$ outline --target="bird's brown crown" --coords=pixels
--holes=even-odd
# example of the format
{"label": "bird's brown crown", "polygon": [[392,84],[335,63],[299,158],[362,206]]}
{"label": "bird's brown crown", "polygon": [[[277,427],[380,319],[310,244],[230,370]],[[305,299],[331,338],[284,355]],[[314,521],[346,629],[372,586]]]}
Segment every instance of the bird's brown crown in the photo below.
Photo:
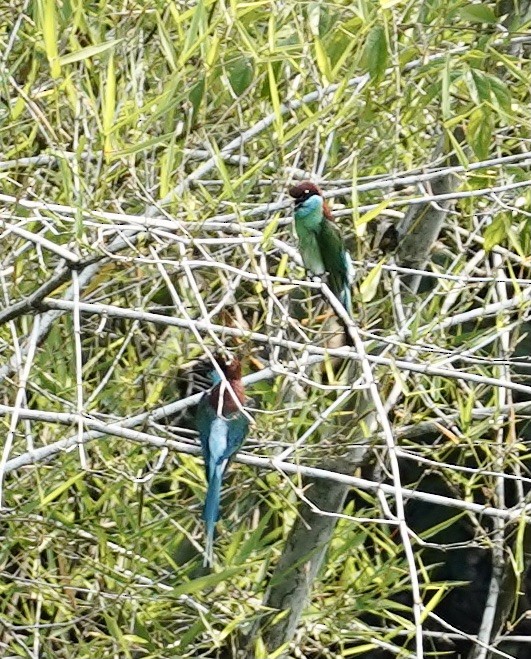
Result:
{"label": "bird's brown crown", "polygon": [[312,182],[305,180],[291,187],[289,191],[290,196],[297,200],[301,199],[301,198],[305,199],[311,196],[316,195],[322,196],[322,192],[318,186]]}
{"label": "bird's brown crown", "polygon": [[215,356],[216,361],[223,372],[228,381],[241,379],[241,364],[240,360],[236,357],[232,355],[226,355],[218,352]]}
{"label": "bird's brown crown", "polygon": [[[215,355],[216,361],[227,379],[234,394],[241,405],[245,405],[245,398],[244,387],[241,378],[241,364],[238,358],[219,353]],[[238,405],[229,391],[224,389],[222,412],[223,416],[227,416],[239,410]],[[217,411],[222,383],[218,383],[212,390],[210,396],[210,403],[213,409]]]}

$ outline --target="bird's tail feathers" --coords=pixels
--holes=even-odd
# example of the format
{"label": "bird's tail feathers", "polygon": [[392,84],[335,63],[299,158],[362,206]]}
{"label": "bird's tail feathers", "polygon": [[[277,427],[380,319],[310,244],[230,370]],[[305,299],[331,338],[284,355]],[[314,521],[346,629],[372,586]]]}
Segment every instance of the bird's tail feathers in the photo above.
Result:
{"label": "bird's tail feathers", "polygon": [[348,284],[343,287],[339,298],[343,306],[347,312],[350,317],[353,318],[352,297],[350,286]]}
{"label": "bird's tail feathers", "polygon": [[206,522],[206,535],[203,566],[205,567],[209,567],[213,565],[213,551],[214,537],[215,523]]}
{"label": "bird's tail feathers", "polygon": [[344,284],[342,289],[340,298],[342,303],[350,317],[354,319],[352,303],[352,295],[351,290],[354,283],[356,273],[351,256],[347,251],[345,255],[347,270],[347,280]]}
{"label": "bird's tail feathers", "polygon": [[221,490],[221,485],[223,470],[222,465],[216,465],[211,471],[211,478],[208,484],[207,493],[203,510],[203,518],[205,522],[206,530],[206,534],[204,566],[211,566],[213,562],[213,550],[214,536],[216,523],[219,518]]}
{"label": "bird's tail feathers", "polygon": [[[354,321],[354,315],[352,303],[352,296],[350,286],[348,283],[343,288],[339,296],[339,299],[347,313],[350,318]],[[347,323],[340,320],[341,324],[343,325],[346,344],[351,347],[355,344],[351,335],[350,330]]]}
{"label": "bird's tail feathers", "polygon": [[356,275],[356,270],[352,261],[351,256],[349,252],[345,252],[345,256],[347,275],[347,279],[350,285],[353,285]]}

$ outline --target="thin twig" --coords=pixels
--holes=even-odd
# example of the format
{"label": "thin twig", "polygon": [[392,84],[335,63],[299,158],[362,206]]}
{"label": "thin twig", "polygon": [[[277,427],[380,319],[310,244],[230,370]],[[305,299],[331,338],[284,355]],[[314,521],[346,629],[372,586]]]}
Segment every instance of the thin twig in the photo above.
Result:
{"label": "thin twig", "polygon": [[11,451],[17,425],[20,418],[23,418],[23,405],[26,398],[26,389],[30,372],[37,347],[37,342],[40,326],[40,316],[37,315],[34,320],[32,331],[29,340],[28,349],[23,369],[21,371],[14,406],[11,411],[11,418],[9,430],[4,445],[0,462],[0,509],[4,508],[3,503],[4,482],[5,474],[8,473],[7,468],[8,459]]}

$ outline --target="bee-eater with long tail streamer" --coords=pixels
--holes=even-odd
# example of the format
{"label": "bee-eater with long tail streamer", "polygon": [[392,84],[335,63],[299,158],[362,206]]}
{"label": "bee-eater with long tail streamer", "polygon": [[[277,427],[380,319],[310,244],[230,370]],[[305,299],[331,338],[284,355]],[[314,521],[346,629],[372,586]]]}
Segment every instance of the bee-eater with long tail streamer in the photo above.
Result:
{"label": "bee-eater with long tail streamer", "polygon": [[207,492],[203,510],[203,517],[206,527],[205,566],[213,564],[213,546],[215,526],[219,516],[222,479],[231,458],[241,447],[248,433],[249,421],[241,408],[245,401],[244,387],[241,378],[241,363],[235,356],[228,358],[218,355],[215,360],[226,379],[221,378],[215,370],[213,376],[213,387],[203,395],[197,407],[196,422],[199,433],[205,465]]}
{"label": "bee-eater with long tail streamer", "polygon": [[348,314],[352,316],[351,282],[354,276],[354,271],[350,255],[346,250],[340,231],[333,218],[330,210],[323,197],[322,192],[318,186],[309,181],[303,181],[289,189],[289,195],[295,199],[295,209],[294,214],[296,231],[299,241],[300,251],[305,268],[317,277],[328,273],[328,283],[331,290],[341,302]]}

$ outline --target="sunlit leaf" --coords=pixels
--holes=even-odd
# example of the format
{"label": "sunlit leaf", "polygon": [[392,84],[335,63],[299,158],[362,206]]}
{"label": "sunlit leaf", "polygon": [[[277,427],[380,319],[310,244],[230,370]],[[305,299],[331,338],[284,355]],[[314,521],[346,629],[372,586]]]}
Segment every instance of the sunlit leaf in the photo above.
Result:
{"label": "sunlit leaf", "polygon": [[315,37],[314,43],[316,55],[316,61],[322,75],[324,75],[327,81],[331,82],[333,77],[328,56],[323,43],[319,37]]}
{"label": "sunlit leaf", "polygon": [[211,588],[224,581],[233,577],[246,569],[246,565],[240,565],[223,569],[221,572],[209,574],[180,584],[174,588],[172,593],[174,597],[185,594],[190,595],[208,588]]}
{"label": "sunlit leaf", "polygon": [[391,200],[383,200],[374,208],[368,211],[358,218],[355,223],[356,227],[360,227],[370,222],[379,216],[389,205]]}
{"label": "sunlit leaf", "polygon": [[469,118],[466,133],[467,141],[474,151],[479,160],[486,160],[489,154],[492,138],[494,126],[494,120],[491,112],[489,108],[483,105],[483,106],[473,111]]}
{"label": "sunlit leaf", "polygon": [[46,54],[50,67],[50,71],[53,78],[59,77],[61,70],[60,62],[58,56],[56,3],[55,0],[37,0],[38,10]]}
{"label": "sunlit leaf", "polygon": [[363,53],[363,65],[369,72],[372,78],[377,79],[383,76],[387,66],[388,54],[388,47],[386,34],[383,25],[375,25],[370,31],[367,37]]}
{"label": "sunlit leaf", "polygon": [[116,82],[114,60],[112,53],[108,60],[107,69],[107,73],[105,85],[105,93],[103,99],[103,115],[102,122],[105,141],[104,146],[105,155],[110,156],[112,149],[112,145],[111,134],[113,130],[114,124],[116,100]]}
{"label": "sunlit leaf", "polygon": [[229,80],[234,93],[239,96],[243,94],[252,82],[253,78],[253,67],[252,62],[249,58],[241,57],[232,62],[227,68]]}
{"label": "sunlit leaf", "polygon": [[484,73],[475,69],[471,69],[471,78],[475,89],[477,94],[477,101],[478,105],[482,103],[490,100],[491,92],[491,87],[489,79]]}
{"label": "sunlit leaf", "polygon": [[61,65],[64,65],[91,58],[97,55],[99,55],[113,48],[123,40],[121,39],[116,39],[103,43],[97,44],[83,48],[79,50],[60,57],[59,61]]}
{"label": "sunlit leaf", "polygon": [[463,20],[480,23],[496,23],[497,19],[492,9],[488,6],[484,4],[471,4],[473,3],[460,7],[457,11],[457,13]]}
{"label": "sunlit leaf", "polygon": [[377,292],[379,282],[381,277],[382,269],[385,259],[382,259],[376,266],[372,268],[367,276],[360,285],[360,293],[363,302],[370,302],[375,296]]}
{"label": "sunlit leaf", "polygon": [[488,75],[492,94],[499,105],[505,112],[511,112],[511,93],[507,84],[501,79],[492,75]]}
{"label": "sunlit leaf", "polygon": [[70,488],[73,484],[82,479],[84,475],[83,472],[79,472],[64,482],[42,499],[41,504],[43,507],[47,505],[53,501],[57,498],[64,492]]}

